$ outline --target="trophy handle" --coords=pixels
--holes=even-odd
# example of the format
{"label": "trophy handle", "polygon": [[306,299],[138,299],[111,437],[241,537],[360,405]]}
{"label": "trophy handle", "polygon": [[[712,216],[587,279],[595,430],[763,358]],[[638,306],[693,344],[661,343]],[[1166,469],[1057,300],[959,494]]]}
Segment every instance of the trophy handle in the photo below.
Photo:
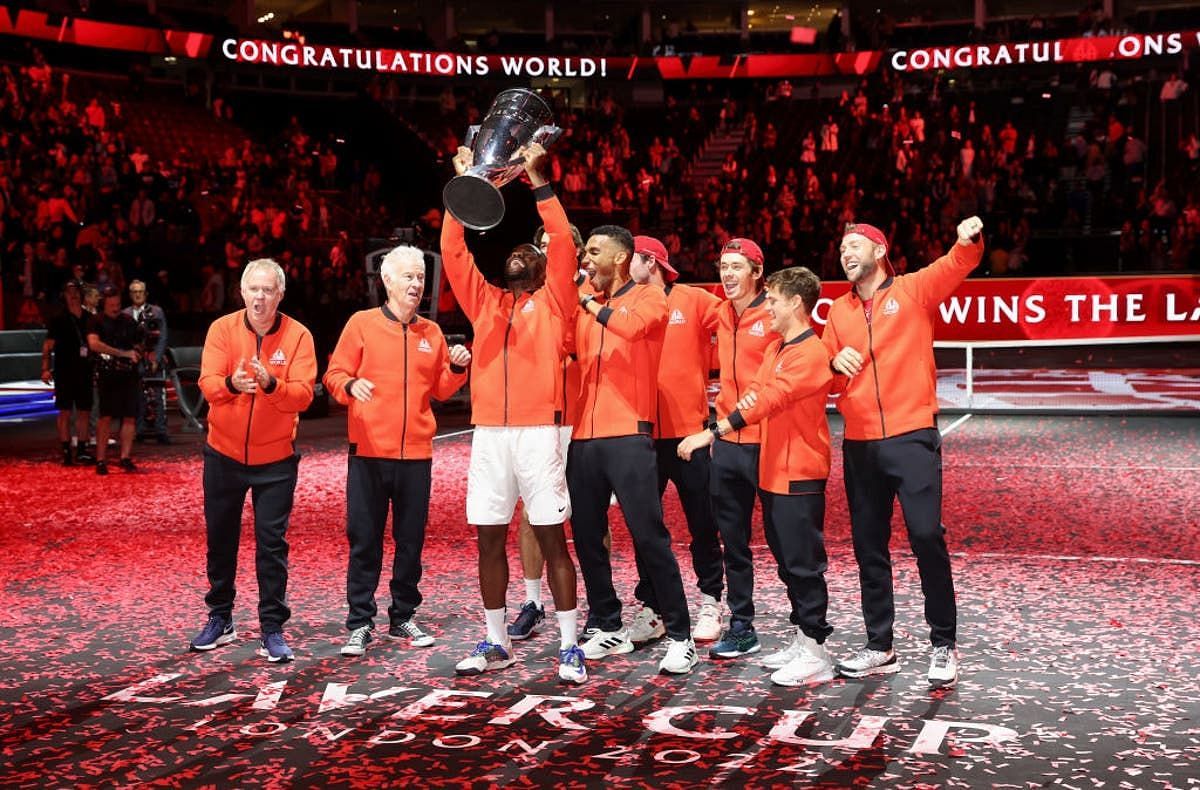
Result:
{"label": "trophy handle", "polygon": [[538,128],[531,137],[531,142],[538,143],[544,147],[548,147],[554,143],[561,135],[563,130],[559,127],[551,125],[546,125]]}
{"label": "trophy handle", "polygon": [[461,144],[468,148],[473,148],[475,141],[480,130],[480,125],[472,125],[468,127],[464,142]]}

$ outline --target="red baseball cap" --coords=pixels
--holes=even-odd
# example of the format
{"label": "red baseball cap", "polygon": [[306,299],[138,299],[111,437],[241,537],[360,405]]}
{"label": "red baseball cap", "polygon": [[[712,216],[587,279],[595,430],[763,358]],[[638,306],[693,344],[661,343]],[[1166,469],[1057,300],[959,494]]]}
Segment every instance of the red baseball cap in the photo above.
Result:
{"label": "red baseball cap", "polygon": [[885,248],[885,254],[883,259],[883,263],[887,272],[894,274],[894,269],[886,252],[889,245],[883,232],[878,228],[872,225],[865,223],[847,223],[844,230],[843,238],[848,235],[855,234],[861,235],[870,241]]}
{"label": "red baseball cap", "polygon": [[669,264],[669,256],[664,244],[656,238],[645,236],[634,236],[634,253],[652,256],[655,260],[663,273],[664,279],[673,282],[679,277],[678,271]]}
{"label": "red baseball cap", "polygon": [[760,267],[764,265],[765,258],[761,247],[755,242],[745,238],[733,238],[726,243],[722,248],[721,253],[731,252],[740,254],[747,258],[751,263],[756,264]]}
{"label": "red baseball cap", "polygon": [[872,225],[865,223],[847,223],[844,230],[843,238],[847,235],[856,234],[861,235],[876,244],[887,247],[888,243],[884,233],[878,228]]}

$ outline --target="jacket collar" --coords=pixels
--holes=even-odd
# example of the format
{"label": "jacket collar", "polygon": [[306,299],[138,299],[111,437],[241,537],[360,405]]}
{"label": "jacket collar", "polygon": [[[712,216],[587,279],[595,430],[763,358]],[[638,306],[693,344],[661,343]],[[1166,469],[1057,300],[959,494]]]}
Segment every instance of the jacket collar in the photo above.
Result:
{"label": "jacket collar", "polygon": [[786,346],[798,344],[815,335],[815,330],[811,327],[789,341],[787,341],[781,344],[781,348]]}
{"label": "jacket collar", "polygon": [[[381,310],[384,316],[390,321],[396,323],[403,323],[390,309],[386,303],[381,305]],[[414,324],[418,318],[418,314],[414,311],[413,318],[408,322],[408,326]]]}
{"label": "jacket collar", "polygon": [[[895,278],[893,275],[889,275],[878,287],[875,292],[876,294],[890,287],[893,283]],[[852,286],[850,292],[856,298],[862,301],[861,297],[859,296],[856,288]]]}
{"label": "jacket collar", "polygon": [[[280,329],[283,317],[282,313],[277,311],[274,322],[270,328],[266,333],[267,336],[275,333]],[[248,320],[248,311],[243,310],[243,323],[246,329],[253,333],[257,334],[256,330],[251,326]]]}
{"label": "jacket collar", "polygon": [[614,299],[623,295],[630,291],[637,284],[631,279],[622,286],[622,287],[612,294],[610,299]]}

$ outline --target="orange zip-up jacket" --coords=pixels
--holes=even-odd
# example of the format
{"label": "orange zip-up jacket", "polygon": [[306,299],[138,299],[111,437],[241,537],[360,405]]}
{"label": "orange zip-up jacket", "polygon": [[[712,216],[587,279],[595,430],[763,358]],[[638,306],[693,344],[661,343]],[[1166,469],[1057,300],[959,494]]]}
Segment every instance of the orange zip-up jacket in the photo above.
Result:
{"label": "orange zip-up jacket", "polygon": [[[720,367],[720,390],[715,403],[718,418],[726,417],[732,412],[759,370],[767,347],[773,341],[781,338],[770,328],[771,318],[765,308],[765,291],[757,296],[738,317],[730,300],[721,301],[710,317],[708,325],[716,330]],[[756,444],[760,442],[760,429],[758,425],[749,425],[724,436],[721,440],[741,444]]]}
{"label": "orange zip-up jacket", "polygon": [[[295,455],[294,441],[300,413],[309,406],[313,398],[317,367],[313,340],[310,331],[297,321],[281,313],[269,331],[260,338],[249,324],[244,309],[216,319],[208,330],[202,352],[199,386],[209,405],[208,445],[214,450],[240,463],[258,465],[276,462]],[[231,378],[239,362],[257,357],[274,379],[274,388],[261,388],[254,394],[242,394],[233,388]]]}
{"label": "orange zip-up jacket", "polygon": [[823,492],[830,469],[830,435],[825,410],[833,379],[828,351],[811,328],[790,341],[774,340],[766,351],[762,365],[749,389],[757,394],[756,405],[744,411],[735,410],[728,418],[734,428],[758,422],[762,430],[759,463],[759,488],[773,493],[791,495]]}
{"label": "orange zip-up jacket", "polygon": [[657,417],[654,438],[682,438],[703,429],[708,422],[709,412],[706,390],[712,350],[712,329],[707,325],[708,317],[720,304],[721,300],[706,290],[682,284],[668,284],[666,288],[668,319],[658,371]]}
{"label": "orange zip-up jacket", "polygon": [[[348,405],[348,431],[351,455],[402,460],[432,458],[432,437],[437,427],[430,403],[431,399],[447,400],[467,381],[466,369],[451,365],[443,333],[437,324],[417,315],[405,325],[385,306],[354,313],[347,322],[332,356],[324,381],[326,388],[339,404]],[[372,399],[364,403],[350,395],[349,388],[360,377],[375,383]]]}
{"label": "orange zip-up jacket", "polygon": [[667,321],[667,299],[663,289],[653,285],[639,285],[630,280],[608,299],[597,317],[582,309],[578,310],[575,340],[581,375],[581,393],[578,413],[572,436],[576,440],[625,436],[640,434],[653,435],[657,395],[657,373]]}
{"label": "orange zip-up jacket", "polygon": [[447,211],[444,216],[441,242],[444,270],[463,311],[473,327],[471,395],[473,424],[486,426],[562,424],[562,349],[564,321],[574,317],[578,302],[573,281],[578,268],[574,244],[561,203],[546,186],[535,190],[537,207],[549,237],[545,286],[515,297],[511,291],[488,283],[478,269],[466,245],[464,227]]}
{"label": "orange zip-up jacket", "polygon": [[845,420],[845,438],[851,440],[876,440],[935,426],[935,416],[938,410],[933,342],[935,312],[979,263],[985,248],[982,241],[966,246],[956,243],[949,253],[917,272],[888,278],[873,294],[871,321],[867,321],[863,303],[853,288],[832,304],[822,338],[832,356],[848,345],[864,356],[864,369],[848,380],[840,374],[835,378],[835,391],[844,390],[836,403]]}

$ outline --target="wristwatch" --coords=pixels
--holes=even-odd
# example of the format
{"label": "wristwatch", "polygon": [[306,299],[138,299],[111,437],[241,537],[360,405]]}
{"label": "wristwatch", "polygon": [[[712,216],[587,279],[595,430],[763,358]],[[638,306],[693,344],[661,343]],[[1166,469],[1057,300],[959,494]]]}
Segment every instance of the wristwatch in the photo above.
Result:
{"label": "wristwatch", "polygon": [[707,427],[712,434],[715,439],[719,439],[723,434],[721,430],[717,421],[711,421]]}
{"label": "wristwatch", "polygon": [[579,303],[582,308],[586,310],[588,304],[596,298],[594,294],[586,294],[580,298]]}

